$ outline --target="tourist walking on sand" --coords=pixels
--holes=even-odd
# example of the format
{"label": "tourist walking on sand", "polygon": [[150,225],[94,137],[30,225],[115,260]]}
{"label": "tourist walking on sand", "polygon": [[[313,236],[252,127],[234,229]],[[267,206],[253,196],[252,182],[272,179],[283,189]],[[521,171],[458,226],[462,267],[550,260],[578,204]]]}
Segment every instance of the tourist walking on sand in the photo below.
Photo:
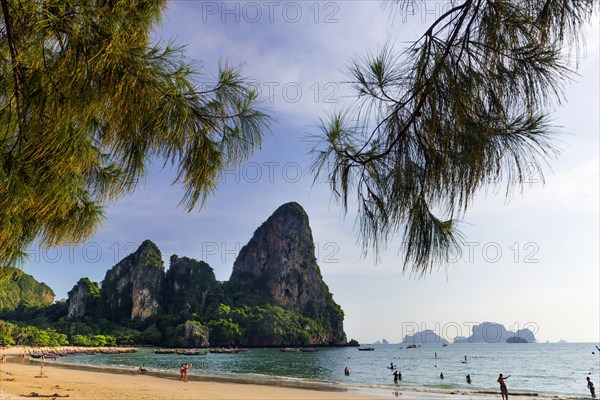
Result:
{"label": "tourist walking on sand", "polygon": [[594,384],[593,383],[590,379],[590,377],[586,377],[587,381],[587,386],[590,391],[592,399],[596,397],[595,392]]}
{"label": "tourist walking on sand", "polygon": [[497,381],[500,385],[500,387],[502,398],[504,400],[508,400],[508,393],[506,385],[504,381],[506,379],[510,378],[511,375],[505,377],[504,378],[502,373],[500,373]]}

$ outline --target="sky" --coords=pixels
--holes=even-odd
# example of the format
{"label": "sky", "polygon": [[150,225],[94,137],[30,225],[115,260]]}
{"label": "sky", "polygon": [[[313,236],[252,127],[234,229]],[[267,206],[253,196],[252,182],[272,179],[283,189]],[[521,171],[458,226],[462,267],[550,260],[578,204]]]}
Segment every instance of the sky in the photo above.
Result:
{"label": "sky", "polygon": [[218,280],[228,280],[237,253],[250,239],[255,229],[282,204],[294,200],[303,206],[310,218],[318,264],[335,300],[344,309],[346,335],[365,344],[383,338],[395,343],[415,330],[432,329],[448,339],[470,335],[472,325],[486,321],[500,322],[511,330],[530,328],[540,341],[600,342],[599,197],[600,68],[599,59],[600,31],[597,17],[588,29],[577,74],[566,90],[563,105],[552,108],[553,123],[562,127],[556,142],[562,154],[542,170],[546,183],[542,184],[540,171],[532,170],[523,193],[516,191],[507,203],[503,191],[478,194],[460,227],[466,238],[462,257],[422,278],[402,273],[402,254],[398,254],[399,239],[390,243],[377,264],[372,254],[363,255],[357,243],[353,208],[345,217],[325,181],[314,183],[310,171],[310,136],[318,133],[317,118],[352,102],[346,67],[352,57],[362,57],[389,42],[399,51],[422,33],[446,7],[446,2],[429,1],[426,8],[417,5],[410,16],[383,9],[378,1],[300,2],[259,1],[233,2],[171,1],[153,40],[175,40],[205,73],[200,78],[210,80],[216,73],[219,59],[243,68],[243,75],[255,79],[263,95],[263,104],[275,121],[260,150],[241,166],[224,174],[217,191],[201,210],[188,213],[178,206],[184,189],[171,183],[175,173],[157,162],[150,166],[144,184],[133,194],[108,207],[105,222],[92,239],[83,244],[55,249],[31,248],[25,271],[51,286],[61,300],[82,276],[100,282],[109,268],[136,249],[143,240],[150,239],[161,249],[166,266],[171,254],[204,260],[213,267]]}

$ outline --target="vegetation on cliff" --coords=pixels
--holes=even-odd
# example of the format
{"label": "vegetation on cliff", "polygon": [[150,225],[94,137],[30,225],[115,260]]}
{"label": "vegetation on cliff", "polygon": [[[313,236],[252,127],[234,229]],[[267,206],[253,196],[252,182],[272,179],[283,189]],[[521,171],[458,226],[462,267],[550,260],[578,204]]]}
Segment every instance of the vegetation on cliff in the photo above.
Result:
{"label": "vegetation on cliff", "polygon": [[47,306],[53,303],[55,295],[51,288],[44,283],[37,282],[31,275],[19,272],[12,275],[10,280],[0,282],[0,310],[7,310],[12,311],[19,307],[40,307]]}

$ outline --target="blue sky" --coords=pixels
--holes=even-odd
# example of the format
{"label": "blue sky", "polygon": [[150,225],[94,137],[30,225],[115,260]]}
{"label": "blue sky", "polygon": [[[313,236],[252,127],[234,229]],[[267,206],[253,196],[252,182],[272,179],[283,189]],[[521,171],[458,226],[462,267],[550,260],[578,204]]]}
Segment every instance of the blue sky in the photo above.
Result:
{"label": "blue sky", "polygon": [[160,247],[166,264],[171,253],[205,260],[213,267],[219,280],[228,280],[237,251],[251,238],[253,231],[280,205],[291,200],[301,203],[309,215],[321,270],[336,300],[346,312],[345,329],[348,336],[367,343],[382,338],[397,342],[414,327],[433,329],[450,339],[458,334],[469,336],[471,324],[494,320],[513,329],[530,327],[540,340],[600,341],[599,252],[599,26],[597,18],[589,29],[583,59],[573,83],[568,87],[564,104],[553,111],[555,124],[563,127],[557,142],[563,153],[544,170],[546,181],[542,186],[537,170],[531,172],[531,182],[522,194],[515,192],[508,205],[502,193],[480,193],[462,225],[467,241],[463,258],[421,279],[402,274],[398,245],[392,243],[376,265],[372,255],[362,256],[356,242],[353,211],[345,218],[331,196],[326,181],[312,185],[308,137],[316,132],[317,117],[351,102],[350,91],[344,84],[349,58],[375,51],[388,41],[398,50],[425,30],[446,3],[429,1],[427,10],[417,8],[414,17],[392,16],[375,1],[313,2],[227,2],[171,1],[155,39],[176,39],[176,43],[187,46],[187,54],[204,68],[206,80],[214,76],[219,59],[243,66],[244,75],[255,78],[263,92],[264,104],[276,120],[261,149],[246,164],[225,174],[218,190],[199,212],[187,213],[177,205],[184,191],[178,186],[171,186],[172,170],[161,171],[161,164],[151,165],[144,184],[134,194],[109,207],[105,223],[92,240],[83,245],[47,250],[33,249],[25,271],[48,283],[62,299],[81,276],[100,282],[108,269],[146,239],[152,239]]}

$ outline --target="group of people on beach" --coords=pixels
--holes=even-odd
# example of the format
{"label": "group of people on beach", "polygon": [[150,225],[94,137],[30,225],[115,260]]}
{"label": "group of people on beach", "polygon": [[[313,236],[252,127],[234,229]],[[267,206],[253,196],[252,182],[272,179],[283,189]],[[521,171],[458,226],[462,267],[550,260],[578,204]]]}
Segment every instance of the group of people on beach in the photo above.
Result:
{"label": "group of people on beach", "polygon": [[186,363],[184,364],[182,364],[180,368],[180,378],[179,380],[183,382],[188,382],[189,376],[189,370],[192,366],[192,364]]}

